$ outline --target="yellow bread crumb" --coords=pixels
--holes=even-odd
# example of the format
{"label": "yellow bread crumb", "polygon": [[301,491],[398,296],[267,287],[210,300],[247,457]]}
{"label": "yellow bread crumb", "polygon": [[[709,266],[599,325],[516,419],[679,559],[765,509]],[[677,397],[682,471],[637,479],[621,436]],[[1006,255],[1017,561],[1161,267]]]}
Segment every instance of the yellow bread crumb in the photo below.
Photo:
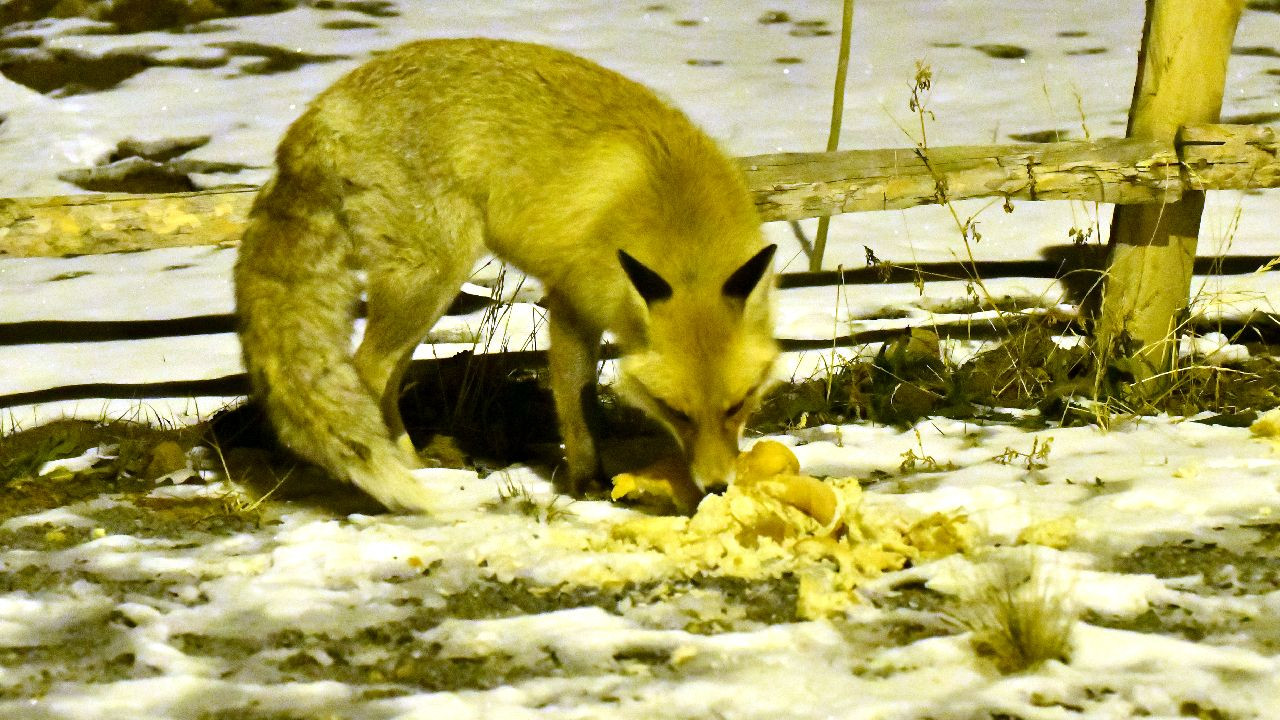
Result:
{"label": "yellow bread crumb", "polygon": [[1270,440],[1274,444],[1280,445],[1280,408],[1276,408],[1265,413],[1256,419],[1250,426],[1251,435],[1258,438]]}
{"label": "yellow bread crumb", "polygon": [[[737,480],[722,494],[703,497],[692,517],[642,517],[621,522],[612,529],[609,549],[615,551],[637,546],[662,553],[687,576],[705,573],[749,579],[775,578],[790,573],[799,579],[798,614],[809,619],[841,612],[856,600],[853,590],[862,582],[911,563],[967,550],[973,534],[964,517],[941,514],[926,515],[904,508],[877,507],[873,517],[862,515],[862,490],[855,478],[821,480],[801,474],[795,455],[781,443],[762,441],[738,457]],[[656,465],[640,473],[619,475],[614,481],[613,499],[663,494],[688,476],[677,475],[674,483],[649,474]],[[668,496],[677,507],[690,501]]]}
{"label": "yellow bread crumb", "polygon": [[677,668],[686,664],[697,656],[699,653],[698,647],[688,644],[677,646],[670,655],[669,661],[672,666]]}
{"label": "yellow bread crumb", "polygon": [[1067,548],[1075,539],[1077,535],[1077,524],[1075,518],[1066,516],[1056,518],[1032,524],[1023,529],[1019,534],[1017,539],[1020,543],[1039,545],[1060,550]]}
{"label": "yellow bread crumb", "polygon": [[787,446],[775,441],[764,440],[756,443],[750,450],[739,454],[736,464],[737,475],[739,480],[746,478],[754,479],[770,477],[778,475],[798,475],[800,471],[799,461],[791,450]]}
{"label": "yellow bread crumb", "polygon": [[670,505],[682,514],[691,514],[703,496],[690,476],[687,467],[680,458],[664,458],[634,473],[623,473],[614,477],[610,497],[615,502],[624,498],[661,507]]}

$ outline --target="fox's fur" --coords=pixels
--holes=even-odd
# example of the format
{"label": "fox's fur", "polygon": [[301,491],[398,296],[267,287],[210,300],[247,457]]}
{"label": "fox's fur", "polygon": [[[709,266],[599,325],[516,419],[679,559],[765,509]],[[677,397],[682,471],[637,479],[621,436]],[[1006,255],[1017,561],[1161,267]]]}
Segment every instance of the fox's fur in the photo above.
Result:
{"label": "fox's fur", "polygon": [[[576,487],[598,473],[598,458],[580,403],[594,395],[601,332],[612,332],[621,351],[619,386],[625,397],[668,425],[684,447],[694,478],[705,488],[728,481],[744,420],[757,404],[776,354],[769,308],[771,246],[763,243],[759,219],[739,169],[687,118],[641,85],[574,55],[537,45],[479,39],[421,41],[394,50],[353,71],[319,96],[287,132],[277,152],[277,172],[255,202],[234,273],[244,355],[253,388],[284,444],[393,509],[431,511],[434,499],[409,472],[419,464],[397,410],[401,381],[414,349],[448,305],[482,253],[490,252],[543,282],[549,319],[551,379],[570,473]],[[367,292],[368,321],[363,342],[351,352],[354,313],[362,288]]]}

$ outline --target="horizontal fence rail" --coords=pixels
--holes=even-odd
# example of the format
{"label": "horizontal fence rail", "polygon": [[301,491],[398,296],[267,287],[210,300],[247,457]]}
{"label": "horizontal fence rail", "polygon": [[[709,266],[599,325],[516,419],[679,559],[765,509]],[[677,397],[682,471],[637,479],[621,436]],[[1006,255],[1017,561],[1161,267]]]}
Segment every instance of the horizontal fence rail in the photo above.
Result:
{"label": "horizontal fence rail", "polygon": [[[1280,188],[1280,133],[1271,127],[1244,125],[1202,125],[1184,127],[1172,144],[1132,138],[1019,145],[964,146],[759,155],[739,159],[764,220],[794,220],[851,212],[896,209],[973,198],[994,197],[1021,200],[1078,200],[1122,204],[1173,202],[1189,191]],[[239,187],[159,195],[91,195],[0,199],[0,257],[61,256],[237,242],[257,188]]]}
{"label": "horizontal fence rail", "polygon": [[975,198],[998,197],[1021,200],[1076,200],[1123,204],[1175,202],[1188,190],[1237,190],[1280,186],[1280,134],[1268,126],[1209,125],[1184,128],[1175,144],[1139,139],[1110,139],[1019,145],[960,146],[923,149],[851,150],[828,153],[788,153],[740,158],[762,215],[768,220],[792,220],[851,212],[897,209]]}

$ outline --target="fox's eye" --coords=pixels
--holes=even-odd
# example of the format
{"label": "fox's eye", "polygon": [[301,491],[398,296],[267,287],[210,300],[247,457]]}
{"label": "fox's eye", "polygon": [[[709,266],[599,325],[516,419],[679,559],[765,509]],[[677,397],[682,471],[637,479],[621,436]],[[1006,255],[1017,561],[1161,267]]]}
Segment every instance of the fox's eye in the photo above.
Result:
{"label": "fox's eye", "polygon": [[742,398],[742,399],[730,407],[725,412],[725,417],[728,418],[735,416],[742,411],[749,399],[755,396],[760,386],[758,385],[749,390]]}
{"label": "fox's eye", "polygon": [[665,401],[655,398],[655,401],[667,415],[678,422],[688,424],[692,424],[692,419],[688,414],[673,407]]}

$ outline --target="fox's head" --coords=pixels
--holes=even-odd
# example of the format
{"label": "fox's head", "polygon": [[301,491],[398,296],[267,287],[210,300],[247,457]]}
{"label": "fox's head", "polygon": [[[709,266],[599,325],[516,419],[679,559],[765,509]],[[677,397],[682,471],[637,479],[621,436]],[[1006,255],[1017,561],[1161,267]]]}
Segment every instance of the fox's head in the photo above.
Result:
{"label": "fox's head", "polygon": [[771,262],[777,246],[769,245],[722,275],[690,283],[672,277],[672,282],[620,249],[619,261],[647,310],[646,345],[628,350],[620,362],[619,390],[626,399],[666,425],[681,444],[695,482],[704,492],[724,486],[731,480],[742,429],[769,384],[777,349],[773,336],[770,302]]}

